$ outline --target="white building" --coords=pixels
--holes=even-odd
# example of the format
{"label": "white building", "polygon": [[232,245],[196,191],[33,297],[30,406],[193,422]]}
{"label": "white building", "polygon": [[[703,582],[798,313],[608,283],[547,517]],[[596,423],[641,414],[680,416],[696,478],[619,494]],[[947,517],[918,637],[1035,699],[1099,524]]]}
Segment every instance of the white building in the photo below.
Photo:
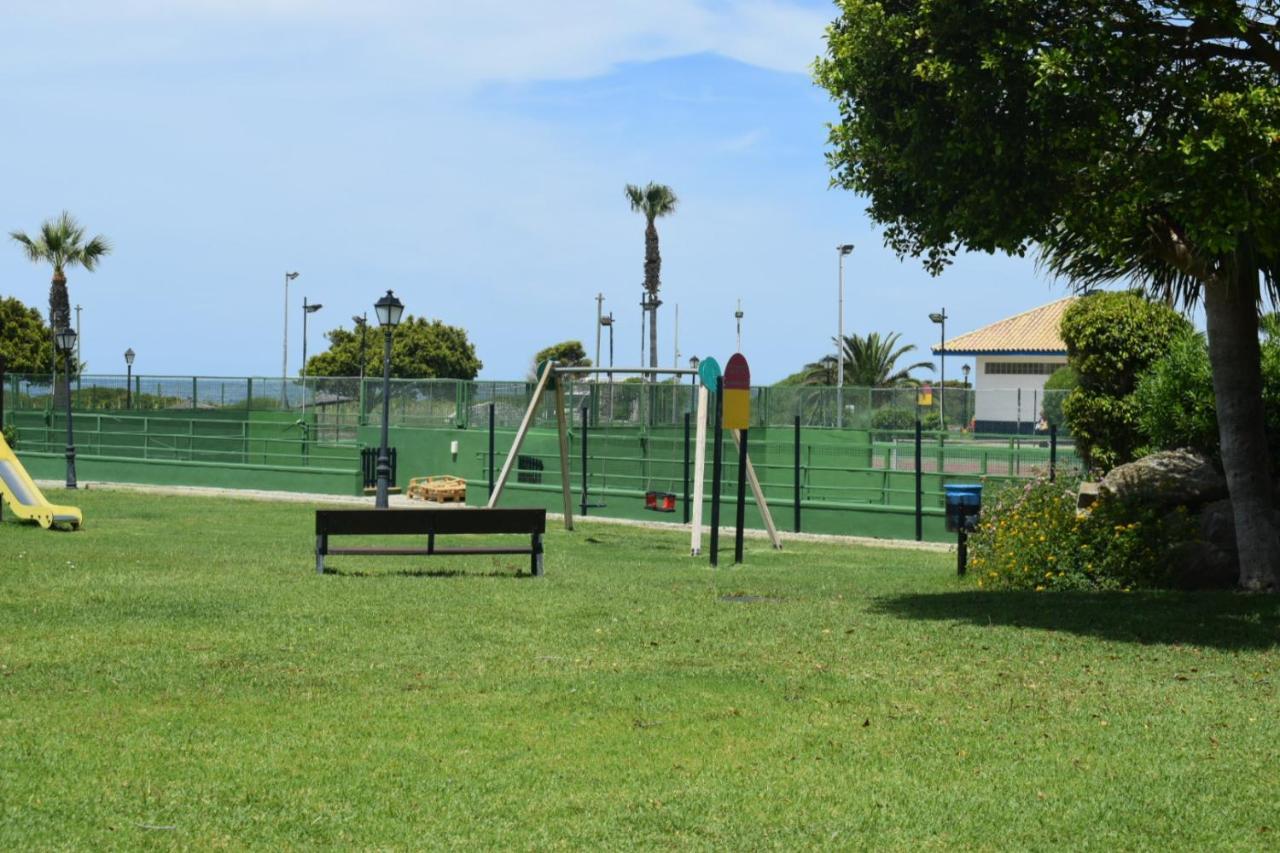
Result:
{"label": "white building", "polygon": [[[993,323],[945,342],[945,355],[974,357],[974,431],[985,433],[1029,433],[1034,431],[1041,418],[1045,383],[1049,376],[1067,363],[1067,352],[1059,331],[1062,315],[1077,297],[1068,297]],[[940,356],[944,351],[944,346],[932,346],[933,353]]]}

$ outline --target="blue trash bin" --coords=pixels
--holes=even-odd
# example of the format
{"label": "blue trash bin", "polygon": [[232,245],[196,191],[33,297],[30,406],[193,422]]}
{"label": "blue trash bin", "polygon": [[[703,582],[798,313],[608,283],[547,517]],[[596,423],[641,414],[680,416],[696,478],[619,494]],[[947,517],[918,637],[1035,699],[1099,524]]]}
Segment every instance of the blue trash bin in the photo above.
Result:
{"label": "blue trash bin", "polygon": [[979,484],[944,484],[946,529],[950,532],[970,532],[976,529],[981,509],[981,501],[983,486]]}

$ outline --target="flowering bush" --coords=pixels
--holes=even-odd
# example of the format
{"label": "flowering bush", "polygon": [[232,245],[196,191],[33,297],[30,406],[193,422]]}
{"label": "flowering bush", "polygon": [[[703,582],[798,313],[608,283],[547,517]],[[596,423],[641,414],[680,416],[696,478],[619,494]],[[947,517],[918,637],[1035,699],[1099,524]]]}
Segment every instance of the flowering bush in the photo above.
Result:
{"label": "flowering bush", "polygon": [[1120,590],[1168,586],[1170,563],[1166,558],[1170,549],[1194,537],[1194,530],[1185,509],[1163,514],[1152,508],[1115,501],[1100,501],[1083,514],[1077,515],[1074,493],[1060,484],[1037,480],[1005,488],[984,503],[980,527],[970,538],[970,565],[980,587],[1001,589],[1062,590]]}

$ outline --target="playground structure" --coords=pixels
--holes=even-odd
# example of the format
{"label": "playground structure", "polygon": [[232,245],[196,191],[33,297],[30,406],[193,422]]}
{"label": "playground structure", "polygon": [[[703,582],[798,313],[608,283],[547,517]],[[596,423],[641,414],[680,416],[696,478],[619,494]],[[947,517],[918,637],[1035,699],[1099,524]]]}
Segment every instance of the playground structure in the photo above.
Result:
{"label": "playground structure", "polygon": [[[501,498],[547,390],[554,391],[564,529],[573,531],[573,507],[570,464],[568,422],[564,379],[580,374],[639,375],[650,377],[663,375],[708,377],[719,370],[714,359],[706,359],[701,370],[675,368],[561,367],[551,360],[538,366],[538,380],[505,459],[501,472],[492,486],[486,507],[491,509],[496,507]],[[763,517],[774,548],[780,549],[782,544],[762,489],[746,451],[746,430],[749,408],[749,401],[743,403],[742,423],[732,423],[734,439],[740,451],[739,479],[737,560],[741,560],[741,535],[744,505],[742,494],[746,479],[750,481],[757,507]],[[691,553],[696,556],[700,553],[703,478],[700,473],[705,470],[705,440],[709,392],[704,382],[698,389],[696,465],[700,475],[696,478],[693,505]],[[583,512],[590,506],[587,500],[587,467],[589,462],[583,440]],[[717,487],[713,494],[712,537],[717,537],[719,492]],[[651,497],[657,493],[646,488],[646,508],[661,509]],[[719,442],[723,435],[716,434],[717,467],[715,476],[719,476]],[[724,396],[723,390],[718,396],[721,406]],[[584,437],[586,419],[584,410]]]}
{"label": "playground structure", "polygon": [[55,527],[77,529],[83,525],[82,513],[78,508],[51,504],[43,495],[5,440],[0,435],[0,506],[7,503],[18,519],[38,522],[42,528],[49,529]]}

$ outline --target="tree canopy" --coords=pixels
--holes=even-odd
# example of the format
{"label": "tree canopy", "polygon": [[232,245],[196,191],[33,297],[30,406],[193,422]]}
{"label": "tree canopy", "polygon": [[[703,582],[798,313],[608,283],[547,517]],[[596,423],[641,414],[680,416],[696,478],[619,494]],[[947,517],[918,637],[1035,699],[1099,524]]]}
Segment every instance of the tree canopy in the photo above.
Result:
{"label": "tree canopy", "polygon": [[[441,378],[474,379],[483,366],[464,329],[441,322],[408,315],[394,331],[391,362],[392,378]],[[352,377],[361,375],[361,331],[340,327],[325,333],[331,345],[328,350],[309,358],[306,369],[308,375]],[[381,376],[384,335],[378,327],[370,327],[366,333],[366,375]]]}
{"label": "tree canopy", "polygon": [[100,234],[85,240],[86,229],[65,209],[59,216],[43,222],[36,236],[32,237],[21,231],[10,231],[11,238],[20,245],[25,256],[33,263],[48,263],[54,269],[50,292],[50,324],[66,325],[71,322],[69,298],[66,287],[66,270],[79,265],[91,273],[101,258],[110,253],[112,248],[108,240]]}
{"label": "tree canopy", "polygon": [[[917,369],[934,370],[933,362],[921,361],[902,367],[897,362],[917,348],[914,344],[898,345],[902,333],[892,332],[882,336],[877,332],[871,332],[864,336],[855,334],[844,337],[844,385],[852,387],[880,388],[912,384],[916,381],[910,374]],[[837,385],[838,365],[835,355],[829,355],[807,365],[798,373],[783,382],[795,379],[795,384],[812,385]]]}
{"label": "tree canopy", "polygon": [[1262,296],[1276,297],[1280,234],[1275,202],[1280,190],[1280,4],[1273,0],[968,0],[840,0],[841,15],[828,30],[828,54],[816,63],[816,78],[835,99],[841,118],[831,129],[829,159],[834,184],[870,198],[870,217],[885,227],[886,243],[902,255],[917,256],[936,274],[960,251],[1038,252],[1046,266],[1079,286],[1127,278],[1188,303],[1204,298],[1224,466],[1234,507],[1243,585],[1257,590],[1280,584],[1280,534],[1271,520],[1274,502],[1268,470],[1256,462],[1266,455],[1257,313]]}
{"label": "tree canopy", "polygon": [[566,340],[541,349],[533,357],[529,373],[531,379],[537,379],[536,373],[538,365],[547,360],[555,360],[560,367],[588,367],[592,365],[592,360],[586,356],[586,352],[581,340]]}
{"label": "tree canopy", "polygon": [[52,368],[52,353],[51,332],[37,309],[28,307],[15,297],[0,297],[0,354],[6,361],[6,371],[10,373],[47,375]]}

